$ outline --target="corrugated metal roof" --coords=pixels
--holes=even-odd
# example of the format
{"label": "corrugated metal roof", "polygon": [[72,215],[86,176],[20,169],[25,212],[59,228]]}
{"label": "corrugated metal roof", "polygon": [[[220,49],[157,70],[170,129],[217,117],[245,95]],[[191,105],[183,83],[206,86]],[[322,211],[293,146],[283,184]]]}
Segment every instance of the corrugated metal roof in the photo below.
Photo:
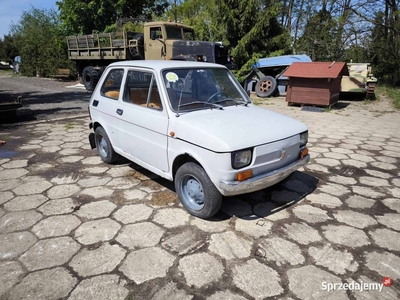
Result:
{"label": "corrugated metal roof", "polygon": [[345,62],[293,62],[289,68],[284,72],[283,76],[291,77],[312,78],[336,78],[340,75],[342,76],[349,75],[347,66]]}

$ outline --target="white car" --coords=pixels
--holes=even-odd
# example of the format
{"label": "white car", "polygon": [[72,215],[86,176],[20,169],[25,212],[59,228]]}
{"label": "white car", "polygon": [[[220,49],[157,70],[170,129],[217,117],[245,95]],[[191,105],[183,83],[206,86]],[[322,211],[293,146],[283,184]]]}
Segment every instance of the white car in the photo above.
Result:
{"label": "white car", "polygon": [[223,66],[210,63],[179,61],[124,61],[109,65],[101,77],[91,97],[89,108],[91,120],[90,127],[95,130],[89,137],[92,149],[96,147],[102,160],[107,163],[114,163],[120,155],[166,179],[174,181],[176,191],[182,204],[191,214],[201,218],[208,218],[217,213],[221,205],[222,197],[247,193],[263,189],[281,181],[310,160],[307,147],[308,133],[306,125],[291,118],[254,105],[230,71]]}

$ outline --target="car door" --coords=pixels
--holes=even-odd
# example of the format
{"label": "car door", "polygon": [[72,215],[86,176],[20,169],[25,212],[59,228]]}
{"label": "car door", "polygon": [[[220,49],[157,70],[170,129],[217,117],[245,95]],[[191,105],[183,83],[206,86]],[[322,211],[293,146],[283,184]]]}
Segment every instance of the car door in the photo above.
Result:
{"label": "car door", "polygon": [[100,89],[96,89],[91,106],[90,111],[93,118],[95,120],[101,124],[109,137],[114,148],[119,148],[118,137],[118,132],[120,125],[119,107],[120,105],[118,100],[123,89],[122,82],[124,73],[124,69],[120,68],[116,68],[110,70],[107,74],[105,80],[101,84]]}
{"label": "car door", "polygon": [[168,172],[167,143],[168,115],[163,106],[159,92],[156,77],[151,71],[128,69],[126,78],[123,97],[120,108],[123,112],[120,117],[121,122],[121,126],[118,137],[122,150],[132,157],[165,172]]}

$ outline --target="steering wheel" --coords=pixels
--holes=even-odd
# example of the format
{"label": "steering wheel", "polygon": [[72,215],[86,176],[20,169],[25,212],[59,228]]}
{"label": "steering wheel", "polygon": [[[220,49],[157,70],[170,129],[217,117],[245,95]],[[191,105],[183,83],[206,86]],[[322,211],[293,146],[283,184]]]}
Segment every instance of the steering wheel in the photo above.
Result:
{"label": "steering wheel", "polygon": [[225,92],[221,91],[219,91],[215,93],[210,96],[205,103],[205,104],[210,103],[213,98],[219,95],[221,95]]}

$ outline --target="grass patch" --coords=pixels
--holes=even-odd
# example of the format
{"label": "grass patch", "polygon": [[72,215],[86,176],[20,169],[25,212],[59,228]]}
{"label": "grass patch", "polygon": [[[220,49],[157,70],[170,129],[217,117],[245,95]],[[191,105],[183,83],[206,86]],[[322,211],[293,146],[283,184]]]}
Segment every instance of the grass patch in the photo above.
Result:
{"label": "grass patch", "polygon": [[377,86],[376,89],[376,93],[380,99],[379,95],[385,95],[388,97],[389,97],[393,104],[396,109],[400,109],[400,89],[387,86]]}
{"label": "grass patch", "polygon": [[68,130],[74,128],[74,126],[77,124],[69,122],[66,124],[65,125],[65,129]]}

